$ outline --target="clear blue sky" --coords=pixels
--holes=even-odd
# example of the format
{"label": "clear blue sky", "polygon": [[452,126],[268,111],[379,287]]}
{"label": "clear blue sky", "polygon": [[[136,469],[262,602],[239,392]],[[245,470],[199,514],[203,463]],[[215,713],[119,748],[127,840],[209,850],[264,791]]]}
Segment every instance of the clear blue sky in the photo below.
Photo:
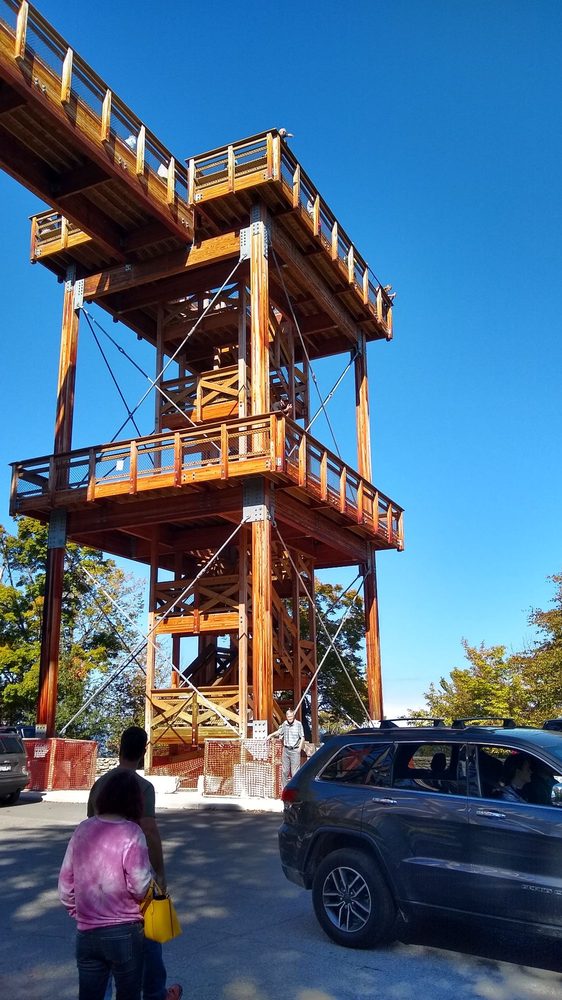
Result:
{"label": "clear blue sky", "polygon": [[[238,4],[209,0],[204,4],[74,0],[71,5],[45,0],[37,5],[54,26],[180,158],[274,126],[294,131],[294,152],[377,275],[397,289],[394,342],[373,344],[369,352],[374,482],[406,508],[406,552],[381,554],[378,560],[384,685],[387,713],[418,704],[427,685],[463,662],[461,639],[519,649],[534,638],[526,623],[530,607],[546,607],[554,591],[545,578],[562,569],[560,500],[562,491],[560,378],[562,371],[560,280],[562,272],[561,95],[562,4],[555,0],[362,0],[349,4],[327,0],[266,4],[258,0]],[[0,190],[3,217],[1,318],[4,348],[1,403],[4,429],[0,458],[0,520],[8,524],[8,461],[51,452],[62,291],[48,271],[29,265],[29,215],[42,208],[35,198],[2,174]],[[122,421],[120,406],[84,322],[81,333],[75,446],[109,439]],[[332,407],[341,440],[348,436],[341,414],[352,417],[351,376]],[[122,372],[130,405],[143,394],[145,383]],[[336,362],[318,374],[328,388],[343,366]],[[116,330],[100,311],[97,316],[113,335]],[[92,408],[94,390],[105,402]]]}

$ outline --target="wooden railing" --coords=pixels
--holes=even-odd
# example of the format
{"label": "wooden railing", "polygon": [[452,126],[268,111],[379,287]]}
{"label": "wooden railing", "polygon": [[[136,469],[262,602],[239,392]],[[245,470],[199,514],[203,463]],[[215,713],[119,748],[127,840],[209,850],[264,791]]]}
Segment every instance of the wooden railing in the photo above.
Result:
{"label": "wooden railing", "polygon": [[171,433],[136,439],[13,463],[10,513],[15,514],[41,506],[70,506],[80,502],[184,486],[195,483],[272,473],[291,481],[302,490],[399,549],[403,547],[403,511],[400,507],[291,420],[278,412],[260,417],[242,418]]}
{"label": "wooden railing", "polygon": [[390,333],[392,332],[392,298],[352,242],[292,152],[276,131],[273,130],[189,159],[189,204],[195,204],[261,183],[276,181],[280,183],[291,206],[301,217],[341,272],[342,276]]}
{"label": "wooden railing", "polygon": [[239,625],[239,579],[237,575],[223,575],[212,577],[201,577],[190,591],[185,593],[189,581],[180,579],[157,584],[155,590],[157,622],[154,634],[170,634],[181,631],[186,634],[199,634],[206,631],[229,630]]}
{"label": "wooden railing", "polygon": [[[153,716],[150,736],[153,746],[158,743],[182,743],[188,746],[200,744],[205,738],[225,736],[236,739],[240,726],[240,706],[238,685],[224,685],[200,688],[196,691],[187,687],[151,691],[150,697]],[[251,702],[251,688],[248,695]]]}
{"label": "wooden railing", "polygon": [[[187,209],[188,181],[186,169],[133,112],[68,44],[39,12],[25,0],[0,0],[0,51],[27,68],[46,100],[71,110],[75,132],[90,141],[94,138],[107,149],[114,148],[114,161],[132,177],[148,179],[149,194],[157,203],[178,208],[177,221],[187,227],[191,226],[191,213]],[[41,237],[36,240],[36,248],[40,249]]]}
{"label": "wooden railing", "polygon": [[164,426],[170,418],[180,418],[185,412],[196,422],[238,415],[238,405],[240,394],[238,364],[203,372],[198,375],[191,375],[164,382],[160,385],[163,391],[160,397],[161,419]]}
{"label": "wooden railing", "polygon": [[35,261],[51,253],[56,253],[89,240],[88,236],[73,223],[57,212],[49,211],[33,217],[31,221],[31,260]]}

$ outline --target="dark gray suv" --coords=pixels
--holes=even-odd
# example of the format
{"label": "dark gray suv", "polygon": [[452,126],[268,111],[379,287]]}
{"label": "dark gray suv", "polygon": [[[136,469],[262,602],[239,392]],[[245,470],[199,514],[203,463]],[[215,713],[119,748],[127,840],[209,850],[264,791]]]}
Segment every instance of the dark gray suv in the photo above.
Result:
{"label": "dark gray suv", "polygon": [[27,768],[25,750],[21,740],[15,729],[10,727],[0,727],[0,804],[13,804],[18,800],[21,790],[29,783],[29,776]]}
{"label": "dark gray suv", "polygon": [[337,943],[351,947],[369,947],[392,936],[399,915],[439,913],[494,919],[562,937],[562,732],[517,727],[508,719],[501,725],[475,725],[460,719],[448,726],[436,719],[433,725],[401,727],[387,720],[378,728],[359,730],[330,739],[299,771],[283,790],[284,820],[279,832],[281,862],[286,878],[312,891],[313,906],[321,927]]}

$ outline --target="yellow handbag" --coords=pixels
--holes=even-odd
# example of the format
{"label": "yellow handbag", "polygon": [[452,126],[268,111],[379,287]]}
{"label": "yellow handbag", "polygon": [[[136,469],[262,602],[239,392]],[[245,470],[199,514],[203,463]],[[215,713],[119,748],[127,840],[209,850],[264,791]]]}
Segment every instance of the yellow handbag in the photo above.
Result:
{"label": "yellow handbag", "polygon": [[141,912],[144,918],[144,929],[145,937],[160,943],[165,943],[180,935],[182,931],[173,903],[168,894],[161,893],[157,885],[152,883],[145,898],[141,904]]}

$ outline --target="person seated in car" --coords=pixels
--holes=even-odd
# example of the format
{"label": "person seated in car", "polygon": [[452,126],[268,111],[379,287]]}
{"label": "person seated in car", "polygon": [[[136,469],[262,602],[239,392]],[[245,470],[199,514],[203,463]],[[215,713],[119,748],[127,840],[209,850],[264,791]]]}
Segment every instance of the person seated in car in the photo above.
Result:
{"label": "person seated in car", "polygon": [[536,760],[532,764],[532,774],[530,783],[528,787],[525,791],[528,802],[535,804],[546,805],[552,805],[552,789],[555,782],[553,770],[540,761]]}
{"label": "person seated in car", "polygon": [[523,788],[531,782],[532,772],[532,762],[530,757],[523,753],[514,753],[509,755],[504,762],[503,769],[503,781],[504,785],[501,795],[502,800],[520,802],[527,802],[526,797],[522,793]]}

